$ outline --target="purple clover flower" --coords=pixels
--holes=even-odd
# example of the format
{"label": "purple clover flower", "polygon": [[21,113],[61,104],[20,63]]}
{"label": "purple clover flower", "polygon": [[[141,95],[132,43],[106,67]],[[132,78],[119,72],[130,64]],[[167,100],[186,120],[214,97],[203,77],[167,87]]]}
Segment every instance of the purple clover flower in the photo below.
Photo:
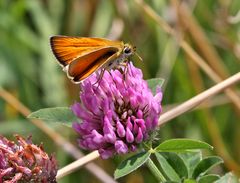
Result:
{"label": "purple clover flower", "polygon": [[0,136],[0,183],[4,182],[13,183],[21,182],[52,183],[56,182],[55,178],[57,173],[57,164],[55,158],[52,156],[49,157],[47,153],[43,151],[43,147],[32,144],[30,137],[26,140],[22,137],[16,135],[18,143],[11,141],[4,137]]}
{"label": "purple clover flower", "polygon": [[95,84],[99,76],[98,74],[94,74],[85,80],[81,85],[82,90],[80,93],[80,102],[75,103],[71,108],[75,115],[82,120],[81,124],[77,122],[73,123],[73,128],[80,136],[78,140],[80,147],[89,150],[97,150],[102,158],[106,159],[116,154],[124,154],[136,150],[139,145],[144,141],[148,140],[151,133],[156,129],[159,116],[161,112],[162,91],[158,88],[155,97],[153,95],[148,87],[147,82],[143,80],[143,75],[140,69],[137,68],[130,62],[127,67],[127,71],[124,75],[120,70],[112,70],[109,72],[105,72],[99,83]]}

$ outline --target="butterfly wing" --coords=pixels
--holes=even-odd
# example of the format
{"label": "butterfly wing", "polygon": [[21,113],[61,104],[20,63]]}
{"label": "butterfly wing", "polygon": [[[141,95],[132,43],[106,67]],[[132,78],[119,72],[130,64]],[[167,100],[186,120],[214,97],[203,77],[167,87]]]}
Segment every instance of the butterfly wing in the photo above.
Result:
{"label": "butterfly wing", "polygon": [[79,82],[85,79],[89,76],[95,71],[102,67],[106,64],[106,67],[108,63],[111,62],[118,57],[120,53],[118,49],[111,47],[107,47],[92,52],[76,59],[69,64],[67,72],[68,73],[68,77],[74,81],[75,82]]}
{"label": "butterfly wing", "polygon": [[[80,58],[81,57],[105,48],[117,50],[119,51],[123,47],[123,43],[119,41],[113,41],[105,39],[99,38],[94,38],[78,37],[58,36],[54,36],[50,38],[51,47],[53,52],[55,56],[58,60],[60,64],[64,67],[68,65],[75,60]],[[88,60],[93,62],[93,59]]]}

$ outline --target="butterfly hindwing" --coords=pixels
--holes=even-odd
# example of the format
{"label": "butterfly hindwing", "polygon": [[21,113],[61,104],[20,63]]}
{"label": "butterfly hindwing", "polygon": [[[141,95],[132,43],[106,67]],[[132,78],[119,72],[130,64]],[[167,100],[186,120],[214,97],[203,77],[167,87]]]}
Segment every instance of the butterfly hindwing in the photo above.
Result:
{"label": "butterfly hindwing", "polygon": [[107,47],[92,52],[76,59],[69,64],[67,72],[69,77],[75,82],[78,82],[83,80],[89,76],[95,71],[112,61],[119,55],[119,50],[113,47]]}

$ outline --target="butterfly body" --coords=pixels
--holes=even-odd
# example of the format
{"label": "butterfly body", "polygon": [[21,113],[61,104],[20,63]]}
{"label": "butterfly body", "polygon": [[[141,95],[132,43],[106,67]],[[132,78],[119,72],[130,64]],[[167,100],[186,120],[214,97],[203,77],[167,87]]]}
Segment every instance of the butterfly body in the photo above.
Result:
{"label": "butterfly body", "polygon": [[50,40],[52,50],[59,63],[68,76],[73,82],[77,83],[81,82],[88,77],[94,72],[100,69],[108,70],[116,68],[122,63],[126,61],[135,51],[135,47],[134,47],[129,44],[125,44],[120,41],[113,41],[105,39],[99,38],[76,37],[60,36],[52,36]]}

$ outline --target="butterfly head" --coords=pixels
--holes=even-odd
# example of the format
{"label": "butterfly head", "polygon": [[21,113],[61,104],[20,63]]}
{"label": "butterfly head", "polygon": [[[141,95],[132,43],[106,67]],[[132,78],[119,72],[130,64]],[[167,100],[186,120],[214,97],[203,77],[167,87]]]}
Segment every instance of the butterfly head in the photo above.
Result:
{"label": "butterfly head", "polygon": [[133,46],[129,44],[125,44],[123,50],[123,54],[125,58],[127,58],[132,55],[135,54],[141,62],[142,60],[142,59],[136,51],[136,46]]}
{"label": "butterfly head", "polygon": [[122,51],[126,58],[127,57],[128,57],[134,54],[136,50],[136,47],[129,44],[125,44],[123,50],[124,51]]}

